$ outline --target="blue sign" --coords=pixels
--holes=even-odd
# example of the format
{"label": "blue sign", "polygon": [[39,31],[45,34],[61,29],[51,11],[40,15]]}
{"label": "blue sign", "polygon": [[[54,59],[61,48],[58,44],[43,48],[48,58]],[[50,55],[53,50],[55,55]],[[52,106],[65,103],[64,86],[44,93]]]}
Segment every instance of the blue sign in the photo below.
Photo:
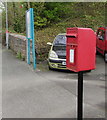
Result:
{"label": "blue sign", "polygon": [[30,9],[26,11],[26,30],[27,44],[27,63],[30,64],[30,40],[32,43],[32,48],[33,62],[33,66],[35,70],[36,68],[36,60],[35,49],[35,45],[34,32],[34,21],[33,8],[30,8]]}

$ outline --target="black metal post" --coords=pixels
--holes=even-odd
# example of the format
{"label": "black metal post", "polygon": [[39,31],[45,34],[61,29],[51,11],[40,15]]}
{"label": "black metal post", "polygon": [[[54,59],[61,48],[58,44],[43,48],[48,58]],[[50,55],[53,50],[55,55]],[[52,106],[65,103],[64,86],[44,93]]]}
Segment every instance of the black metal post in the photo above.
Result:
{"label": "black metal post", "polygon": [[83,72],[81,71],[79,72],[78,73],[78,95],[77,108],[77,117],[78,119],[76,120],[82,120],[83,116]]}

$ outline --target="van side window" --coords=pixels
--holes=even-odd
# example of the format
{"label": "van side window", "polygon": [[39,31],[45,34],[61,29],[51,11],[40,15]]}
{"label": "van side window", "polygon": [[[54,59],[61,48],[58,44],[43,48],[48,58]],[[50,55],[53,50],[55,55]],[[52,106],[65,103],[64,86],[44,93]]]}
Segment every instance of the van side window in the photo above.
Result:
{"label": "van side window", "polygon": [[100,40],[104,40],[105,35],[105,31],[103,30],[98,30],[97,35]]}

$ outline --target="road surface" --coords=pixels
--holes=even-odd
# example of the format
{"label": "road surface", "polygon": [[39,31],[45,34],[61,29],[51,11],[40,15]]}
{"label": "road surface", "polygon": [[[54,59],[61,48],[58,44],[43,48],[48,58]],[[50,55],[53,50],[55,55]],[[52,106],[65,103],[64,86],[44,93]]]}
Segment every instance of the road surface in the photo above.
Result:
{"label": "road surface", "polygon": [[[77,98],[77,74],[75,73],[70,72],[54,71],[50,71],[48,70],[42,71],[38,69],[34,71],[31,66],[27,65],[27,63],[16,58],[12,51],[11,50],[7,50],[4,48],[2,52],[2,106],[2,117],[5,118],[76,118],[76,110],[77,106],[76,102]],[[105,116],[105,76],[104,78],[105,72],[105,65],[102,57],[101,56],[97,56],[97,69],[92,71],[91,73],[85,73],[84,76],[84,117],[87,118],[104,118]],[[45,64],[40,64],[43,65]]]}

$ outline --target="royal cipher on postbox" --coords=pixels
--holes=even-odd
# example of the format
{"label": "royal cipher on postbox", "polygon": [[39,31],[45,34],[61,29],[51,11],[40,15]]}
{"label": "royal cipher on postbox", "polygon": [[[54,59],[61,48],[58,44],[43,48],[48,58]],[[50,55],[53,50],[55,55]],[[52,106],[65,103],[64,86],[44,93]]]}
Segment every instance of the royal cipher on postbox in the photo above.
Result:
{"label": "royal cipher on postbox", "polygon": [[66,61],[67,67],[69,70],[77,72],[82,71],[90,70],[95,69],[96,53],[96,36],[93,30],[89,28],[79,28],[73,27],[75,28],[67,28],[66,37],[67,37],[66,52]]}

